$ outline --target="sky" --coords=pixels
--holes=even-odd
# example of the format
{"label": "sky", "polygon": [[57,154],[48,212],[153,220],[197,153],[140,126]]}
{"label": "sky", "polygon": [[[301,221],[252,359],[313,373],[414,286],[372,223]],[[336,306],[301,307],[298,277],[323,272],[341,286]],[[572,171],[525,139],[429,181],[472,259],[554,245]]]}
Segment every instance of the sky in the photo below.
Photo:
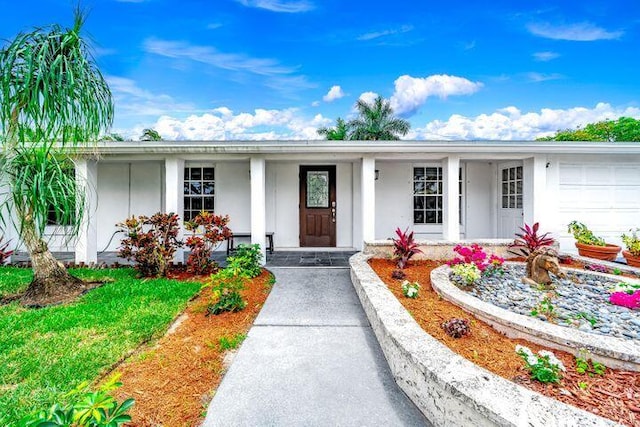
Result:
{"label": "sky", "polygon": [[[637,0],[529,1],[396,0],[392,1],[319,0],[84,0],[81,5],[89,10],[84,35],[90,39],[96,61],[112,90],[115,103],[114,132],[136,140],[145,128],[155,128],[166,140],[318,140],[317,127],[334,125],[336,117],[354,118],[354,103],[360,98],[369,101],[379,94],[390,101],[395,113],[411,122],[412,129],[405,139],[452,140],[527,140],[601,120],[628,116],[640,119],[640,4]],[[71,26],[75,0],[0,0],[0,39],[9,41],[20,32],[54,23]]]}

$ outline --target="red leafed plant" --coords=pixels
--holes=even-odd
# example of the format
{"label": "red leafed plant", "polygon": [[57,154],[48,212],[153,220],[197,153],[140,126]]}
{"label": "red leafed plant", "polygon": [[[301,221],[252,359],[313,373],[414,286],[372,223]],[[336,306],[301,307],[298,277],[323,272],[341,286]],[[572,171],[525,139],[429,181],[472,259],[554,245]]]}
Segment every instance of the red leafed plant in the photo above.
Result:
{"label": "red leafed plant", "polygon": [[397,237],[392,239],[394,246],[394,252],[393,256],[397,261],[397,267],[403,270],[412,256],[423,252],[418,248],[418,244],[414,240],[414,232],[408,232],[408,228],[403,232],[399,227],[395,230]]}
{"label": "red leafed plant", "polygon": [[165,276],[176,251],[182,244],[178,239],[179,227],[177,214],[159,212],[150,217],[144,216],[127,218],[123,223],[117,224],[118,230],[127,236],[121,241],[118,256],[126,259],[135,261],[135,267],[143,277],[152,277]]}
{"label": "red leafed plant", "polygon": [[2,242],[4,238],[0,235],[0,265],[4,265],[7,261],[9,257],[13,254],[13,250],[8,249],[10,242],[6,242],[3,244]]}
{"label": "red leafed plant", "polygon": [[190,249],[190,253],[187,262],[187,268],[189,272],[196,274],[205,274],[210,273],[217,268],[217,263],[210,258],[216,247],[223,241],[231,237],[232,233],[227,226],[230,220],[229,215],[223,216],[208,212],[203,211],[190,221],[184,224],[186,230],[191,231],[192,235],[187,238],[184,245]]}
{"label": "red leafed plant", "polygon": [[521,233],[516,233],[517,238],[514,241],[510,246],[510,252],[515,255],[520,256],[528,257],[532,252],[541,247],[551,246],[555,243],[555,239],[549,236],[549,233],[538,235],[539,223],[535,222],[532,227],[526,224],[522,227],[520,227]]}

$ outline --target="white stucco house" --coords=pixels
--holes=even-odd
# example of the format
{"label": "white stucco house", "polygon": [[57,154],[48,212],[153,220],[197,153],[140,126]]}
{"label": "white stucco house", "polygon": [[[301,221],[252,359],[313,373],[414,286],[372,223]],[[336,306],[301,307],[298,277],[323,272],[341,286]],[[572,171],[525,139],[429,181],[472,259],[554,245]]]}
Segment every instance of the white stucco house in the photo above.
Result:
{"label": "white stucco house", "polygon": [[251,240],[265,248],[265,233],[273,231],[275,250],[310,247],[361,249],[364,242],[393,236],[396,227],[413,229],[419,239],[449,240],[492,238],[513,238],[518,227],[525,223],[541,222],[542,230],[551,232],[559,239],[562,250],[573,251],[573,240],[566,232],[566,224],[575,219],[586,223],[597,233],[609,241],[620,243],[620,234],[634,227],[640,227],[640,143],[575,143],[571,142],[489,141],[440,142],[436,141],[332,141],[202,142],[106,142],[97,147],[98,157],[91,155],[77,161],[76,176],[86,183],[91,211],[76,242],[68,246],[59,235],[65,228],[51,227],[51,251],[75,251],[77,262],[95,262],[99,251],[115,251],[120,238],[111,239],[117,224],[130,215],[151,214],[158,211],[177,212],[183,219],[203,209],[230,215],[232,231],[251,233]]}

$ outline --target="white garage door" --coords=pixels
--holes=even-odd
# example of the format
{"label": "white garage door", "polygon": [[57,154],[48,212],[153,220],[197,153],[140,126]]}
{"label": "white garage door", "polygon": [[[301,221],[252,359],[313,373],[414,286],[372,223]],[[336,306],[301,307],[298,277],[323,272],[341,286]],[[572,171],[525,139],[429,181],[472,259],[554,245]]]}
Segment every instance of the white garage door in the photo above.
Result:
{"label": "white garage door", "polygon": [[[621,244],[620,235],[631,228],[640,227],[640,165],[634,164],[609,163],[607,164],[560,164],[559,190],[560,196],[559,204],[561,224],[567,224],[573,220],[577,220],[589,226],[595,234],[604,238],[611,243]],[[573,238],[567,235],[562,235],[560,244],[563,250],[575,250]]]}

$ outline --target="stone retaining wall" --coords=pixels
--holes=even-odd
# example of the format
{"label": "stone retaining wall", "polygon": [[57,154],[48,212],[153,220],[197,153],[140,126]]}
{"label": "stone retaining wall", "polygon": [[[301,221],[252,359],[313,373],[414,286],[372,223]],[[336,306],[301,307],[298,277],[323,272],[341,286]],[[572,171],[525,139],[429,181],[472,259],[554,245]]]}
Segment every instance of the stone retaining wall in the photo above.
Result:
{"label": "stone retaining wall", "polygon": [[[473,243],[477,243],[484,248],[485,252],[490,255],[493,254],[503,257],[514,256],[508,253],[509,245],[513,243],[513,239],[482,239],[480,240],[452,242],[440,240],[416,240],[422,253],[417,254],[411,259],[447,260],[452,258],[456,255],[453,249],[456,245],[470,245]],[[393,253],[393,242],[390,240],[377,240],[364,243],[363,253],[370,255],[377,258],[390,258]]]}
{"label": "stone retaining wall", "polygon": [[616,426],[613,422],[539,394],[499,377],[463,358],[423,331],[367,263],[370,255],[359,253],[351,257],[351,279],[397,383],[431,422],[436,426],[537,426],[541,427],[560,426]]}

